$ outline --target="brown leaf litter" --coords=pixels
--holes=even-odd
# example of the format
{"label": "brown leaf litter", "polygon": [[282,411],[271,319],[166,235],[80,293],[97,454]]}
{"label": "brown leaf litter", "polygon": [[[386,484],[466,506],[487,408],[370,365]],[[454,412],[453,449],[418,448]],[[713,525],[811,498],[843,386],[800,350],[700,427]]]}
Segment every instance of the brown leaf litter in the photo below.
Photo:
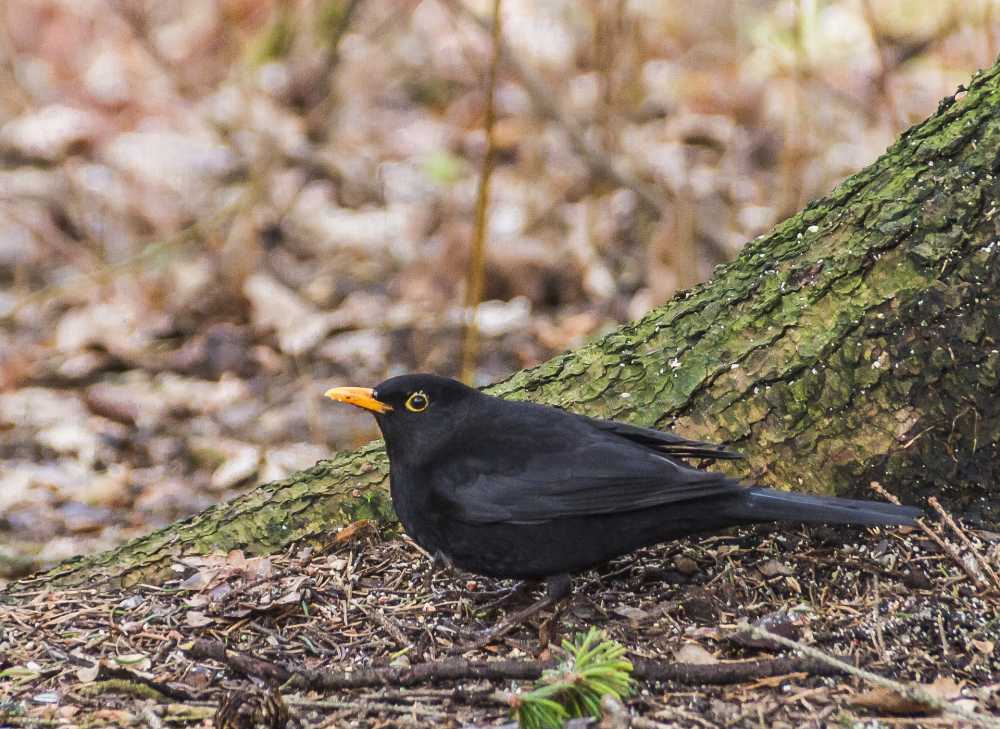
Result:
{"label": "brown leaf litter", "polygon": [[[882,676],[918,684],[934,695],[987,721],[1000,721],[1000,596],[973,583],[935,543],[918,530],[786,529],[760,527],[654,547],[575,578],[575,591],[558,615],[520,629],[502,643],[455,657],[452,650],[531,598],[509,581],[430,572],[432,562],[406,538],[377,534],[373,524],[357,524],[323,552],[298,547],[271,557],[247,557],[243,553],[179,559],[171,581],[122,591],[103,588],[19,592],[15,584],[2,597],[0,629],[0,726],[209,726],[395,727],[400,726],[497,726],[510,722],[498,692],[522,686],[559,655],[539,638],[552,642],[594,624],[627,647],[642,689],[627,705],[631,726],[801,727],[877,720],[884,726],[954,726],[954,720],[883,688],[874,687],[756,636],[751,625],[800,642]],[[691,594],[704,604],[699,620],[689,616]],[[965,532],[981,553],[993,555],[975,532]]]}

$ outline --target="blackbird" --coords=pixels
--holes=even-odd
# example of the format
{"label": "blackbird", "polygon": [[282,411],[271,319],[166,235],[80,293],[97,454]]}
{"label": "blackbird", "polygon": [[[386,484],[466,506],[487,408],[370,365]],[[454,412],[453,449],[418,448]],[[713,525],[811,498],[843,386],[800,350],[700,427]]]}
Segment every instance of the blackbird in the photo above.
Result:
{"label": "blackbird", "polygon": [[683,459],[736,459],[742,456],[722,446],[688,439],[675,434],[576,414],[540,404],[495,398],[452,379],[428,374],[412,374],[390,378],[374,388],[340,387],[327,390],[326,397],[372,411],[384,437],[390,463],[390,489],[394,508],[406,532],[435,558],[482,575],[547,580],[547,596],[511,621],[512,625],[569,594],[569,574],[647,546],[689,534],[711,532],[733,526],[773,521],[865,525],[910,525],[920,509],[877,502],[791,493],[742,483],[730,477],[687,465]]}

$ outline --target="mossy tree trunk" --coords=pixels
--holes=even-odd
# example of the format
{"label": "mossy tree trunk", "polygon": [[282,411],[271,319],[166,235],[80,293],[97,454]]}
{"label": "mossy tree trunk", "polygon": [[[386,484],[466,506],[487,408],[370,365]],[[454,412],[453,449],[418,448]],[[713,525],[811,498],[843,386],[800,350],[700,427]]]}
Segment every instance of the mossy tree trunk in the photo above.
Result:
{"label": "mossy tree trunk", "polygon": [[[772,231],[750,243],[735,262],[720,268],[712,281],[682,295],[648,315],[588,345],[494,385],[490,392],[506,397],[534,399],[596,416],[617,418],[733,445],[749,458],[730,467],[752,481],[815,492],[866,494],[869,481],[877,480],[908,502],[933,492],[960,510],[995,524],[1000,516],[998,437],[1000,433],[1000,245],[997,241],[1000,199],[1000,69],[978,75],[962,98],[946,100],[934,116],[908,131],[882,158]],[[178,556],[239,548],[256,553],[276,550],[296,539],[318,539],[360,518],[393,519],[386,490],[387,460],[378,443],[325,462],[106,553],[70,561],[35,579],[40,583],[74,584],[102,577],[127,584],[161,575]]]}

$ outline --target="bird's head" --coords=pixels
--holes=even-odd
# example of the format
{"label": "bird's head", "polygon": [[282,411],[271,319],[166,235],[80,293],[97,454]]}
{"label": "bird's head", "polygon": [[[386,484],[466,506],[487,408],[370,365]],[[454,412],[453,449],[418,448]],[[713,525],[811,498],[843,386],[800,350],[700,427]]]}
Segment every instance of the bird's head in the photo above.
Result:
{"label": "bird's head", "polygon": [[388,379],[373,388],[353,387],[337,387],[326,391],[325,396],[369,411],[373,413],[385,439],[391,460],[400,457],[412,461],[419,461],[445,446],[458,430],[468,410],[469,403],[482,396],[478,391],[452,379],[430,374],[409,374]]}

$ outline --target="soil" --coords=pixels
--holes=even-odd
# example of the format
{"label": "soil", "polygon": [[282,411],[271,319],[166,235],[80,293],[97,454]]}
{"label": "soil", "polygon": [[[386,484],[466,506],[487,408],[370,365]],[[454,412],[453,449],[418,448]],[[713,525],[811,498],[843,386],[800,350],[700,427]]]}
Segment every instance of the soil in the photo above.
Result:
{"label": "soil", "polygon": [[[175,580],[126,590],[99,587],[58,592],[32,590],[29,583],[14,583],[0,601],[0,726],[210,726],[221,704],[226,707],[216,726],[388,727],[405,726],[500,726],[511,722],[504,692],[531,689],[531,681],[469,679],[409,684],[387,678],[385,685],[322,692],[267,678],[271,663],[290,671],[342,672],[393,666],[397,679],[418,664],[441,662],[509,612],[525,606],[540,590],[515,588],[514,582],[434,571],[431,560],[403,535],[375,533],[373,525],[358,522],[332,538],[327,548],[296,547],[281,555],[249,558],[238,552],[177,562]],[[794,651],[747,637],[742,622],[761,626],[886,677],[919,683],[953,706],[975,712],[984,723],[1000,721],[1000,593],[975,566],[975,551],[983,561],[996,557],[1000,535],[963,529],[974,549],[948,555],[920,529],[754,528],[659,545],[575,577],[573,594],[557,611],[519,628],[497,644],[462,654],[466,660],[542,663],[562,657],[559,641],[594,625],[625,646],[635,665],[701,664],[709,668],[782,657],[796,660]],[[930,713],[856,677],[808,669],[725,684],[638,680],[625,717],[600,726],[705,726],[754,727],[958,725],[950,716]],[[197,656],[195,640],[220,642],[248,660],[221,662]],[[257,660],[259,669],[239,668]]]}

